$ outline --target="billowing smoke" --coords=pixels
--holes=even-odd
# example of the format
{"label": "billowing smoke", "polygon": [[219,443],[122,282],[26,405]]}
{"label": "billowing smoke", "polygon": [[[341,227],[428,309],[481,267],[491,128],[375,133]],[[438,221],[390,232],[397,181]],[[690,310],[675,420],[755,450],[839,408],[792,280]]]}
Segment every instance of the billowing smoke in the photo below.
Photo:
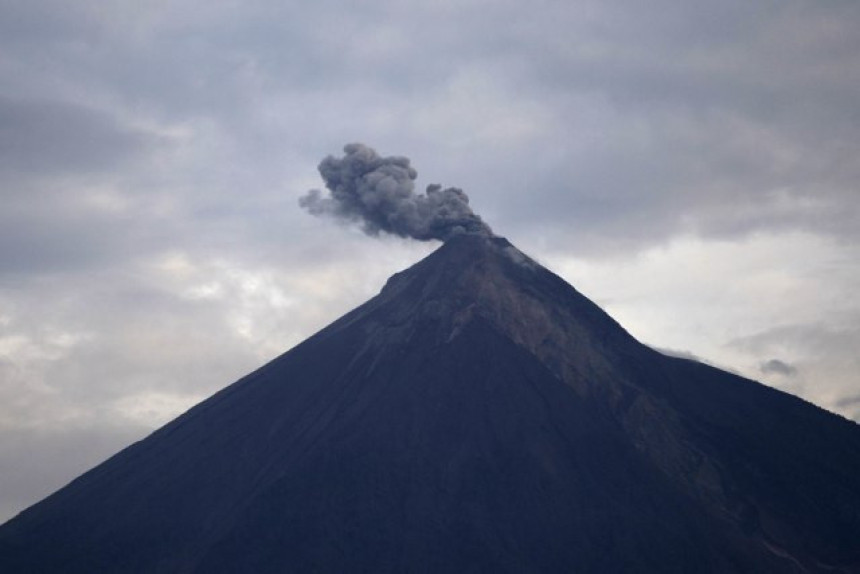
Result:
{"label": "billowing smoke", "polygon": [[464,233],[492,235],[490,228],[470,209],[468,196],[458,188],[443,188],[439,185],[429,185],[424,193],[416,193],[414,181],[418,175],[407,157],[380,157],[374,149],[363,144],[355,143],[344,146],[345,155],[341,158],[329,156],[321,162],[318,169],[330,194],[325,194],[315,188],[299,199],[300,206],[314,215],[328,215],[341,220],[358,222],[366,234],[377,235],[381,232],[422,240],[438,239],[444,241],[455,235]]}

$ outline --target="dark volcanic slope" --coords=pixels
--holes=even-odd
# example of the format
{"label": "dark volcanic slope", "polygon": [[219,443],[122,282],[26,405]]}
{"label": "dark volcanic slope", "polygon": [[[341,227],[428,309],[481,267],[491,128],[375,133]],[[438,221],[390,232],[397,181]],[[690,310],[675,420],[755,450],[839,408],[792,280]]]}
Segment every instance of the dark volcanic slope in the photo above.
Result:
{"label": "dark volcanic slope", "polygon": [[0,572],[699,572],[860,572],[860,427],[788,395],[701,364],[660,355],[635,341],[599,308],[503,240],[462,235],[387,283],[381,294],[284,355],[221,392],[0,527]]}

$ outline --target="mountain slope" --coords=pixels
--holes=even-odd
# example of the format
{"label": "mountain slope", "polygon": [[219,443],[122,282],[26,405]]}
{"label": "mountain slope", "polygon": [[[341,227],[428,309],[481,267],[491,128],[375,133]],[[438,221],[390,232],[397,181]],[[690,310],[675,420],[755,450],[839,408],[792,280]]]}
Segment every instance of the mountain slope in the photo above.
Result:
{"label": "mountain slope", "polygon": [[857,425],[774,389],[694,362],[664,356],[637,342],[605,313],[556,276],[527,258],[503,239],[464,235],[453,239],[415,266],[392,277],[380,294],[271,363],[235,383],[0,527],[0,571],[41,572],[563,572],[860,572],[860,430]]}

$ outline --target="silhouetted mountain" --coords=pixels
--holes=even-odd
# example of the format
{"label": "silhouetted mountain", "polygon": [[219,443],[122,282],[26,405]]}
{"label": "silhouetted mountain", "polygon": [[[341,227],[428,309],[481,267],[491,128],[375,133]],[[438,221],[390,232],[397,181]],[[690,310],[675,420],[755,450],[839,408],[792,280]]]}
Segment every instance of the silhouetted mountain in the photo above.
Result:
{"label": "silhouetted mountain", "polygon": [[801,400],[752,381],[688,360],[665,356],[639,343],[586,297],[501,239],[465,235],[453,238],[421,262],[391,278],[380,294],[275,360],[228,387],[0,527],[0,571],[84,573],[457,572],[860,573],[860,427]]}

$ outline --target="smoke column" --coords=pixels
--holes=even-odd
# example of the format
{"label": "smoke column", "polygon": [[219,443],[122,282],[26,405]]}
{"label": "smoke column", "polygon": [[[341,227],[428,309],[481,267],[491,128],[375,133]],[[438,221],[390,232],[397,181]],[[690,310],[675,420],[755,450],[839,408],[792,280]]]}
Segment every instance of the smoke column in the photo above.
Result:
{"label": "smoke column", "polygon": [[435,239],[443,241],[455,235],[464,233],[492,235],[491,229],[470,209],[468,196],[458,188],[443,188],[439,185],[429,185],[424,193],[415,193],[414,181],[418,175],[407,157],[380,157],[374,149],[360,143],[352,143],[344,147],[345,156],[341,158],[329,156],[322,161],[318,168],[329,194],[313,189],[299,199],[300,206],[315,216],[331,216],[339,220],[359,222],[364,232],[374,236],[382,232],[424,241]]}

